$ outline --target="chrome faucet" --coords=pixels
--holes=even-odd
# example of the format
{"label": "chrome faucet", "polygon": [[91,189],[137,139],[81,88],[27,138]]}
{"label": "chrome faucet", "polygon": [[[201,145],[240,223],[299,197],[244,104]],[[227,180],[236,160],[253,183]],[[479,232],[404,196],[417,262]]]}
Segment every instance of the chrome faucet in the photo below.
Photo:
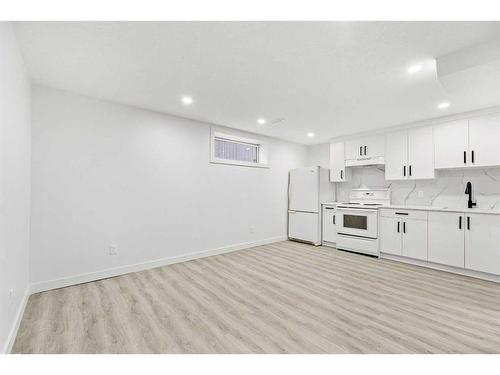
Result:
{"label": "chrome faucet", "polygon": [[468,208],[472,208],[472,207],[476,206],[476,202],[472,202],[472,185],[470,181],[466,184],[465,194],[468,194]]}

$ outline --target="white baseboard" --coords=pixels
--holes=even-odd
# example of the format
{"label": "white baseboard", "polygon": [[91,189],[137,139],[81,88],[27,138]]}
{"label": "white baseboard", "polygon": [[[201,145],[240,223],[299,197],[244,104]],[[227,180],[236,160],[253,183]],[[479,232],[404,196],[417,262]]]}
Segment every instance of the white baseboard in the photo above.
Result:
{"label": "white baseboard", "polygon": [[472,270],[439,264],[431,262],[408,258],[400,256],[383,253],[381,253],[379,258],[386,259],[406,263],[414,265],[433,269],[458,274],[465,276],[471,277],[494,282],[500,283],[500,276]]}
{"label": "white baseboard", "polygon": [[144,270],[187,261],[231,252],[248,248],[286,240],[286,236],[280,236],[257,241],[244,243],[198,252],[190,253],[183,255],[165,258],[129,265],[93,272],[78,275],[69,277],[34,283],[32,284],[30,289],[31,293],[36,293],[49,290],[98,280]]}
{"label": "white baseboard", "polygon": [[6,354],[10,353],[14,344],[20,324],[22,320],[29,296],[30,296],[30,286],[28,285],[26,289],[22,300],[17,312],[15,320],[10,332],[6,343],[4,348],[2,348],[2,353]]}

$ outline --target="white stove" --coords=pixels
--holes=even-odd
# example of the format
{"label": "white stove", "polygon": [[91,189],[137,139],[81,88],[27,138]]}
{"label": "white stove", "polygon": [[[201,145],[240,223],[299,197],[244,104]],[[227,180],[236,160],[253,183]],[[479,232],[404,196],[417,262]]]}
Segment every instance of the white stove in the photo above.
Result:
{"label": "white stove", "polygon": [[379,255],[378,248],[378,208],[384,206],[390,205],[390,189],[352,189],[350,195],[350,202],[337,204],[337,249],[357,252],[377,256]]}

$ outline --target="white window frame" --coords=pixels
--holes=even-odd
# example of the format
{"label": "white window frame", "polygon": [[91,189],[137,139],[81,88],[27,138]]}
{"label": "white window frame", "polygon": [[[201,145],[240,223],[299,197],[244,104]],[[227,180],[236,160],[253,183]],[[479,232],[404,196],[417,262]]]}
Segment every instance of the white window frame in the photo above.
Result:
{"label": "white window frame", "polygon": [[[249,138],[241,136],[229,131],[216,129],[217,128],[211,128],[210,141],[210,163],[242,166],[258,168],[270,168],[268,161],[268,143],[262,139]],[[226,159],[215,157],[215,138],[221,138],[237,142],[258,145],[258,161],[257,163]]]}

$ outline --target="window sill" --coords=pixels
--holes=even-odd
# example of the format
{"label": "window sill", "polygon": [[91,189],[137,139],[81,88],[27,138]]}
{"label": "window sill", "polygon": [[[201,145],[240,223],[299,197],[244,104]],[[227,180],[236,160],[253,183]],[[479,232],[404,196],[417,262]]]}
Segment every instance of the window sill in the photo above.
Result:
{"label": "window sill", "polygon": [[234,160],[221,159],[217,158],[211,158],[209,163],[218,164],[223,164],[237,166],[249,167],[258,168],[270,168],[270,165],[265,163],[253,163]]}

